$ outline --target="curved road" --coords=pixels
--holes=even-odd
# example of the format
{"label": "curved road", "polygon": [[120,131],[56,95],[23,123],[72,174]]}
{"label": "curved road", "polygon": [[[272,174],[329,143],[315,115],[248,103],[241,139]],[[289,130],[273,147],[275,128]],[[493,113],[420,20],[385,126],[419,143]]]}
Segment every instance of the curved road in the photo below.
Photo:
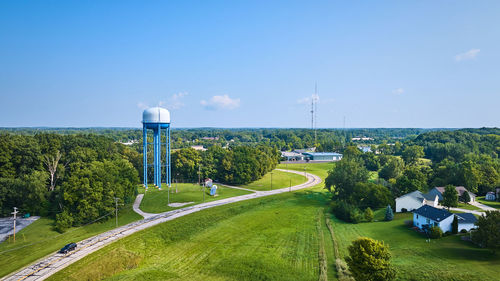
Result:
{"label": "curved road", "polygon": [[[48,256],[16,272],[1,279],[2,280],[43,280],[60,270],[107,245],[115,241],[139,231],[170,220],[209,208],[241,201],[307,188],[315,185],[321,183],[321,178],[312,174],[306,173],[307,181],[300,185],[268,191],[257,191],[254,193],[213,201],[158,214],[153,214],[143,213],[144,219],[125,225],[89,238],[77,243],[78,246],[76,250],[67,254],[62,254],[56,253]],[[304,172],[279,169],[277,170],[304,175]]]}

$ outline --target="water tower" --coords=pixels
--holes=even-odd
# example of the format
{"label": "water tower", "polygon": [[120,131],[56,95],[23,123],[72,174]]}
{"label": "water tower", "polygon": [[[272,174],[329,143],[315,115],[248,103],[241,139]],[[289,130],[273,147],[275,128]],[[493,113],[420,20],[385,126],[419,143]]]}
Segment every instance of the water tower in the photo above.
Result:
{"label": "water tower", "polygon": [[[170,186],[171,184],[170,146],[170,112],[166,109],[158,107],[155,107],[144,110],[142,124],[143,122],[143,143],[144,185],[147,190],[148,184],[148,168],[152,165],[154,172],[154,184],[160,188],[161,188],[162,178],[162,168],[165,167],[165,183]],[[153,144],[152,152],[154,156],[153,159],[153,164],[148,165],[148,145]],[[148,129],[153,130],[153,143],[148,143],[147,141]],[[161,150],[162,145],[165,145],[165,157],[164,164],[162,164],[161,154]],[[165,132],[165,143],[161,143],[161,138],[163,129]]]}

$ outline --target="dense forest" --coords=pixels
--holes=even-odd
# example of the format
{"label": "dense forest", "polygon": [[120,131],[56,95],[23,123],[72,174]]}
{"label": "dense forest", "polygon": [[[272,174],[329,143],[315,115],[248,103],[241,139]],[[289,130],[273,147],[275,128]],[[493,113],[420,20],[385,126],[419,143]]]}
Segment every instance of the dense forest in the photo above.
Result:
{"label": "dense forest", "polygon": [[[338,151],[356,137],[365,137],[369,139],[355,143],[372,144],[402,142],[414,138],[421,133],[438,130],[436,129],[418,129],[408,128],[400,129],[396,128],[388,129],[317,129],[316,136],[309,129],[251,128],[233,129],[211,128],[196,128],[190,129],[174,128],[171,133],[172,145],[173,149],[187,148],[193,145],[204,145],[206,148],[215,144],[222,146],[233,146],[246,145],[253,146],[264,144],[272,146],[282,150],[289,150],[310,147],[317,147],[317,151]],[[142,139],[142,130],[137,128],[0,128],[0,132],[6,132],[19,135],[34,135],[41,132],[48,133],[55,133],[63,135],[88,134],[104,135],[118,142],[135,141],[137,146]]]}

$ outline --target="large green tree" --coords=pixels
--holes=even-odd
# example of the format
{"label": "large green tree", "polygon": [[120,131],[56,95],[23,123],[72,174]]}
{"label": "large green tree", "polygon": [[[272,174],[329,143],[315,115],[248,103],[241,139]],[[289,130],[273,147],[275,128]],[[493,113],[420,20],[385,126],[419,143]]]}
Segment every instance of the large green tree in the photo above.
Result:
{"label": "large green tree", "polygon": [[404,161],[407,165],[413,165],[417,163],[418,163],[419,159],[423,157],[424,155],[424,149],[422,146],[414,145],[410,145],[412,146],[408,146],[403,150],[402,155],[401,155]]}
{"label": "large green tree", "polygon": [[361,182],[367,181],[369,175],[367,170],[361,162],[356,159],[346,158],[336,163],[334,168],[328,172],[328,175],[325,181],[325,187],[329,190],[333,192],[337,198],[344,200],[350,198],[353,193],[355,189],[355,185]]}
{"label": "large green tree", "polygon": [[371,281],[385,281],[394,280],[396,276],[396,271],[391,263],[391,254],[389,250],[389,247],[382,242],[365,237],[361,237],[356,240],[348,247],[349,255],[346,259],[350,271],[356,280]]}
{"label": "large green tree", "polygon": [[443,196],[442,205],[448,207],[448,209],[451,207],[457,207],[458,205],[458,193],[456,190],[455,186],[451,185],[447,185],[446,187],[445,185],[445,189],[442,196]]}
{"label": "large green tree", "polygon": [[485,216],[480,216],[476,222],[477,230],[472,233],[472,239],[482,247],[490,249],[494,252],[500,249],[500,212],[496,211],[486,211]]}

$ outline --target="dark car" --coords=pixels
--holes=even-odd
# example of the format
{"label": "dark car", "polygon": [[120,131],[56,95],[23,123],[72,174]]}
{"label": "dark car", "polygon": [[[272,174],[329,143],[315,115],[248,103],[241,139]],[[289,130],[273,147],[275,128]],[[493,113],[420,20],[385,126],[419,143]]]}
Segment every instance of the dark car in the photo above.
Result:
{"label": "dark car", "polygon": [[65,254],[76,249],[77,245],[76,243],[71,243],[66,245],[58,252],[64,254]]}

